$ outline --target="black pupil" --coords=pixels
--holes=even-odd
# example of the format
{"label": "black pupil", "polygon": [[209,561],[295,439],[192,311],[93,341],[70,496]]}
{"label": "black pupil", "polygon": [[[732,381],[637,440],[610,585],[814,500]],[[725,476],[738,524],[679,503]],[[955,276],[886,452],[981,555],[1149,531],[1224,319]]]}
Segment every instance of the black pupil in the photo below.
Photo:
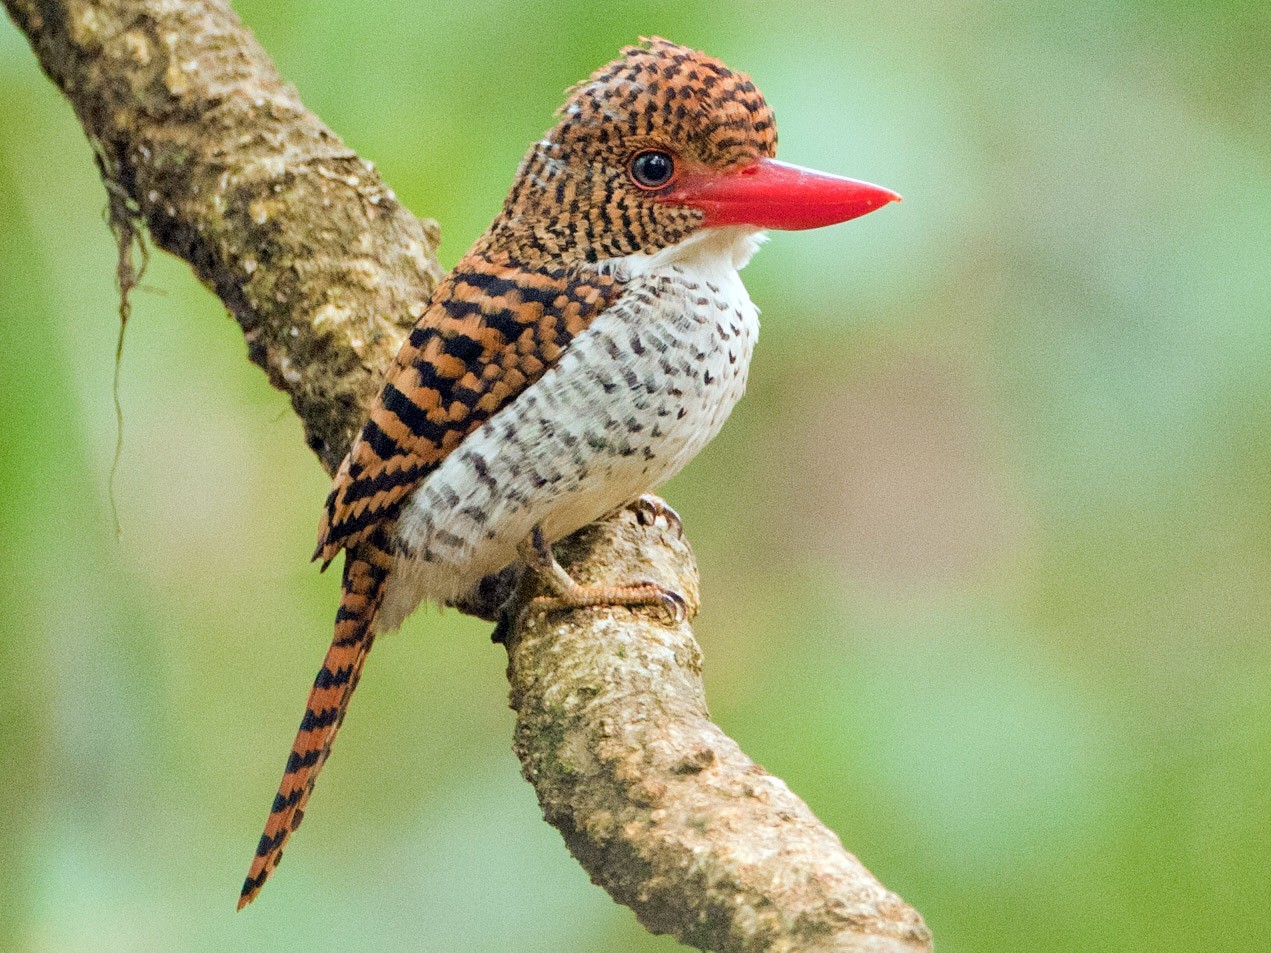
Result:
{"label": "black pupil", "polygon": [[674,170],[673,160],[666,152],[645,152],[635,158],[632,167],[633,176],[639,184],[646,187],[655,188],[666,184],[670,179]]}

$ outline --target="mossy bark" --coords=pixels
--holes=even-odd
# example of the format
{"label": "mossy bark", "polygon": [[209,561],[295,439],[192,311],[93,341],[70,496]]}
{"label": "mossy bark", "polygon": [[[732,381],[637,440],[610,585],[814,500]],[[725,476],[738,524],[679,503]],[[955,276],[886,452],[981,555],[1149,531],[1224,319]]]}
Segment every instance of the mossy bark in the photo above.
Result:
{"label": "mossy bark", "polygon": [[337,468],[380,385],[381,375],[421,311],[440,272],[435,257],[438,227],[407,212],[375,171],[304,107],[226,3],[167,0],[6,0],[6,8],[34,47],[44,70],[70,100],[97,155],[118,230],[142,221],[154,243],[188,262],[241,325],[250,356],[291,399],[312,447],[329,473]]}

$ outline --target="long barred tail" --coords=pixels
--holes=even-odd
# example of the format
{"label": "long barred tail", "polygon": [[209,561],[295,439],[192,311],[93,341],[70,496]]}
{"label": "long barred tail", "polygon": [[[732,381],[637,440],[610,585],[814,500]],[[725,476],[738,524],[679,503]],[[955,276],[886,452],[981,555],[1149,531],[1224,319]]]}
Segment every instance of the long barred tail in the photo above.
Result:
{"label": "long barred tail", "polygon": [[280,861],[287,841],[303,820],[305,806],[339,729],[373,641],[372,623],[380,604],[392,559],[383,548],[369,543],[346,552],[341,602],[336,618],[334,638],[309,695],[306,710],[288,758],[285,771],[238,902],[240,910],[253,900]]}

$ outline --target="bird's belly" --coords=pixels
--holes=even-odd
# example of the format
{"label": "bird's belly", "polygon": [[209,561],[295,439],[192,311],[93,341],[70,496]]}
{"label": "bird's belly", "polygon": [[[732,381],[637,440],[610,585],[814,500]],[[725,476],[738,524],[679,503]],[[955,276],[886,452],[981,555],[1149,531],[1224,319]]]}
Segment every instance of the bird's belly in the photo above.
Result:
{"label": "bird's belly", "polygon": [[394,629],[423,599],[442,603],[457,599],[490,574],[517,560],[517,545],[539,524],[549,540],[557,540],[670,479],[713,438],[742,394],[758,326],[757,315],[735,271],[704,278],[676,269],[637,278],[620,300],[574,340],[555,367],[463,441],[408,499],[398,520],[397,539],[402,549],[380,612],[380,629]]}

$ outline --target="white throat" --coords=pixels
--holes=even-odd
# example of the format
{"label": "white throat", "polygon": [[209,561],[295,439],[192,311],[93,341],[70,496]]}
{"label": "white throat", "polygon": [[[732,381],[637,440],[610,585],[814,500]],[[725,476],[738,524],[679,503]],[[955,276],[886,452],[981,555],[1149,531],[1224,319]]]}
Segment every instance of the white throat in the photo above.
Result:
{"label": "white throat", "polygon": [[630,255],[602,260],[599,265],[602,270],[626,280],[637,278],[676,265],[700,274],[736,272],[743,268],[767,237],[763,231],[749,226],[725,226],[701,229],[682,241],[651,254],[639,252]]}

